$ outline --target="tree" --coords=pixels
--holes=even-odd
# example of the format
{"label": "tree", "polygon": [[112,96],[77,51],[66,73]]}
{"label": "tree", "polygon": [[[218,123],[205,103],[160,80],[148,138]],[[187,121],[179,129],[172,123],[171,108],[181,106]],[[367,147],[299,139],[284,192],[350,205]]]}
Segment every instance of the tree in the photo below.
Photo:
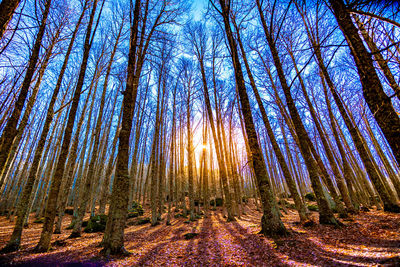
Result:
{"label": "tree", "polygon": [[[228,221],[233,221],[234,217],[232,207],[231,194],[228,185],[228,181],[226,165],[222,152],[222,146],[219,133],[214,121],[214,117],[209,94],[209,88],[207,83],[205,63],[205,58],[207,50],[207,35],[205,26],[201,24],[189,24],[186,25],[185,34],[192,46],[192,51],[197,58],[200,69],[202,81],[204,98],[207,114],[211,128],[216,152],[220,175],[226,200],[227,218]],[[217,51],[221,38],[214,34],[212,42],[212,62],[214,86],[214,93],[216,93],[215,74],[215,63]],[[218,114],[220,111],[216,109],[217,121],[218,123]]]}
{"label": "tree", "polygon": [[28,215],[29,207],[29,201],[30,201],[34,183],[37,179],[36,175],[38,171],[41,157],[45,146],[45,142],[48,134],[53,116],[53,110],[61,85],[62,80],[76,36],[82,19],[86,9],[84,8],[73,32],[66,54],[65,59],[58,78],[57,84],[53,92],[47,112],[46,117],[34,156],[31,168],[27,177],[28,177],[20,200],[17,209],[17,221],[16,221],[12,236],[3,251],[7,251],[18,250],[20,245],[23,226],[25,219]]}
{"label": "tree", "polygon": [[230,21],[231,2],[229,1],[220,0],[219,2],[221,9],[220,14],[222,17],[224,22],[224,26],[231,54],[232,62],[235,72],[235,79],[241,105],[241,111],[244,119],[244,123],[251,154],[250,154],[262,203],[263,213],[261,221],[261,233],[270,236],[275,236],[286,235],[287,231],[281,220],[275,198],[272,193],[270,183],[267,176],[267,172],[265,163],[260,146],[258,142],[257,136],[252,116],[249,99],[247,93],[238,53],[237,49],[237,45],[232,32]]}
{"label": "tree", "polygon": [[92,28],[96,11],[98,0],[94,0],[88,25],[86,31],[84,46],[84,51],[80,70],[78,80],[73,97],[64,133],[64,136],[59,158],[57,163],[53,180],[51,184],[48,198],[45,210],[45,218],[40,239],[35,249],[38,252],[46,252],[50,247],[51,238],[53,231],[53,226],[57,209],[57,201],[63,175],[73,128],[74,123],[84,81],[86,72],[88,59],[94,33],[92,34]]}
{"label": "tree", "polygon": [[8,24],[12,17],[20,2],[20,0],[3,0],[0,4],[0,40],[2,39],[3,35],[6,30]]}
{"label": "tree", "polygon": [[[276,41],[279,36],[274,36],[274,32],[269,32],[273,25],[268,26],[265,19],[263,10],[260,1],[256,0],[257,7],[260,17],[267,42],[269,46],[278,75],[280,83],[282,87],[291,118],[293,122],[302,155],[307,167],[314,192],[317,198],[317,202],[319,207],[319,222],[323,224],[338,224],[329,205],[323,193],[323,189],[317,172],[318,168],[315,161],[312,156],[311,152],[312,148],[312,143],[303,124],[291,94],[289,85],[287,83],[282,64],[276,45]],[[272,10],[272,14],[274,14],[274,10]],[[273,8],[275,8],[274,4]]]}
{"label": "tree", "polygon": [[[45,3],[45,7],[40,24],[38,33],[37,33],[33,48],[29,59],[29,63],[18,97],[15,102],[13,112],[9,118],[0,138],[0,173],[2,173],[5,166],[9,151],[11,147],[15,137],[18,134],[17,129],[17,125],[23,109],[25,101],[27,97],[29,88],[30,87],[35,70],[38,59],[42,41],[45,32],[46,24],[47,19],[50,11],[51,0],[47,0]],[[2,185],[3,181],[0,181],[0,188]]]}
{"label": "tree", "polygon": [[296,206],[296,208],[299,214],[300,221],[303,223],[309,222],[309,218],[306,212],[306,208],[302,201],[298,192],[296,186],[295,182],[290,172],[286,162],[283,154],[277,142],[274,134],[266,111],[263,104],[247,59],[246,53],[240,36],[239,28],[235,20],[232,19],[236,32],[237,36],[237,40],[245,66],[250,83],[258,105],[260,110],[264,125],[267,131],[268,136],[283,173]]}
{"label": "tree", "polygon": [[[100,106],[98,111],[97,118],[93,134],[94,140],[91,159],[89,163],[87,175],[83,191],[79,200],[80,201],[79,206],[77,219],[75,222],[73,231],[70,237],[79,237],[81,234],[81,228],[84,215],[90,200],[90,191],[95,188],[93,185],[95,177],[95,165],[98,159],[99,152],[100,138],[100,133],[106,99],[106,93],[112,66],[119,42],[120,37],[121,37],[125,19],[125,17],[122,17],[122,21],[120,23],[115,42],[111,52],[110,58],[108,62],[106,71],[105,80],[103,85],[103,89],[100,102]],[[103,54],[104,48],[103,46],[101,54]],[[87,125],[90,125],[89,121]],[[93,98],[93,103],[95,101]],[[100,61],[101,55],[99,59]],[[74,154],[77,152],[73,152]]]}
{"label": "tree", "polygon": [[126,188],[129,188],[129,174],[128,170],[129,156],[129,141],[132,124],[134,108],[137,94],[137,88],[134,83],[139,80],[135,75],[135,69],[138,34],[138,29],[140,16],[141,0],[136,0],[133,12],[133,20],[130,29],[130,43],[128,59],[127,76],[126,85],[123,99],[121,129],[118,136],[119,140],[115,174],[107,222],[102,244],[104,254],[128,254],[124,247],[124,230],[129,197],[125,192]]}
{"label": "tree", "polygon": [[[400,166],[400,118],[393,106],[390,97],[386,95],[382,85],[374,67],[371,55],[367,50],[352,20],[348,9],[342,0],[330,0],[329,2],[336,20],[348,43],[357,68],[362,86],[364,98],[389,144],[390,147],[396,159],[398,166]],[[385,208],[386,211],[400,212],[400,206],[393,203],[386,203]]]}

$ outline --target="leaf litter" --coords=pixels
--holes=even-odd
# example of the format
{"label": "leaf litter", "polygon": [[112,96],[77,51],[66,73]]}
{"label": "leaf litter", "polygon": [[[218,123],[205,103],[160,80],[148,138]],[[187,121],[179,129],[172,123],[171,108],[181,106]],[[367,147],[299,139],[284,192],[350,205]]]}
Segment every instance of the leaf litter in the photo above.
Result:
{"label": "leaf litter", "polygon": [[[46,253],[31,253],[34,247],[39,240],[42,224],[31,223],[23,232],[21,248],[18,252],[0,255],[0,265],[33,266],[400,266],[400,215],[374,210],[359,213],[350,220],[344,221],[344,226],[339,228],[316,224],[310,227],[303,227],[297,223],[298,219],[295,210],[289,210],[282,218],[286,226],[292,232],[289,236],[274,240],[259,234],[261,213],[247,207],[245,215],[233,222],[226,222],[221,209],[211,212],[208,216],[187,224],[185,218],[172,218],[170,226],[165,225],[165,220],[160,224],[153,227],[148,224],[136,226],[132,224],[125,229],[125,248],[133,254],[127,257],[112,256],[106,257],[100,256],[102,233],[82,233],[81,237],[74,239],[67,239],[72,230],[65,229],[73,219],[69,214],[64,220],[62,234],[53,234],[52,249]],[[12,234],[13,223],[2,216],[0,220],[0,247],[4,246]],[[313,212],[312,216],[316,221],[318,214]],[[190,232],[194,238],[185,238]]]}

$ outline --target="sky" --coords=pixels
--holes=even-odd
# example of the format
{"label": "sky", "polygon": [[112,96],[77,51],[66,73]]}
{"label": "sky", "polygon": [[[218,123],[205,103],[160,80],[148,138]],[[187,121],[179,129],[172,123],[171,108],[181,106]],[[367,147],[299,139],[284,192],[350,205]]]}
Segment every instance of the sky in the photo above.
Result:
{"label": "sky", "polygon": [[193,19],[196,21],[197,21],[201,20],[202,16],[206,9],[208,4],[208,0],[193,0],[192,9],[191,11],[193,15]]}

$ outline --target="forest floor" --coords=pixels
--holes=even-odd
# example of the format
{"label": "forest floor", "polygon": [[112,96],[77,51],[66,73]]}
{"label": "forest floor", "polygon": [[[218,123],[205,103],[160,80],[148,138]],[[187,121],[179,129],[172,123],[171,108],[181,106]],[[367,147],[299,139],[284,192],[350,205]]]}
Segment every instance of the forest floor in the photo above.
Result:
{"label": "forest floor", "polygon": [[[297,224],[297,214],[290,209],[283,217],[284,224],[292,231],[290,236],[276,240],[266,238],[259,234],[261,213],[252,209],[246,209],[246,214],[236,221],[227,223],[220,210],[212,211],[210,216],[188,223],[186,218],[172,218],[172,226],[165,226],[165,219],[162,224],[152,227],[148,224],[129,226],[125,229],[125,247],[133,254],[128,257],[102,257],[99,253],[101,249],[99,246],[103,233],[83,233],[81,238],[67,239],[72,230],[64,230],[62,234],[53,236],[53,241],[57,241],[48,253],[34,254],[32,250],[39,239],[42,224],[31,223],[28,229],[24,229],[21,251],[0,255],[0,266],[113,266],[314,266],[400,266],[400,215],[374,210],[367,212],[361,212],[351,220],[342,221],[346,225],[340,228],[315,224],[309,227],[303,227]],[[14,225],[3,216],[0,219],[0,247],[4,247],[11,234]],[[186,241],[184,234],[194,232],[199,235]],[[64,223],[63,229],[67,227],[72,217],[68,215]],[[313,217],[317,220],[317,213],[313,212]]]}

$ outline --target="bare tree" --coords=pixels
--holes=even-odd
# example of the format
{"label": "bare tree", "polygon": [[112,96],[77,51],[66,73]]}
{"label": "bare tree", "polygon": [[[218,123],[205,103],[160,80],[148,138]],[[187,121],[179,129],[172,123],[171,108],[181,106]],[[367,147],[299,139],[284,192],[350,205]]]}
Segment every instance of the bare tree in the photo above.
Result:
{"label": "bare tree", "polygon": [[8,24],[12,17],[20,2],[20,0],[3,0],[0,4],[0,40],[2,39],[3,35],[6,30]]}

